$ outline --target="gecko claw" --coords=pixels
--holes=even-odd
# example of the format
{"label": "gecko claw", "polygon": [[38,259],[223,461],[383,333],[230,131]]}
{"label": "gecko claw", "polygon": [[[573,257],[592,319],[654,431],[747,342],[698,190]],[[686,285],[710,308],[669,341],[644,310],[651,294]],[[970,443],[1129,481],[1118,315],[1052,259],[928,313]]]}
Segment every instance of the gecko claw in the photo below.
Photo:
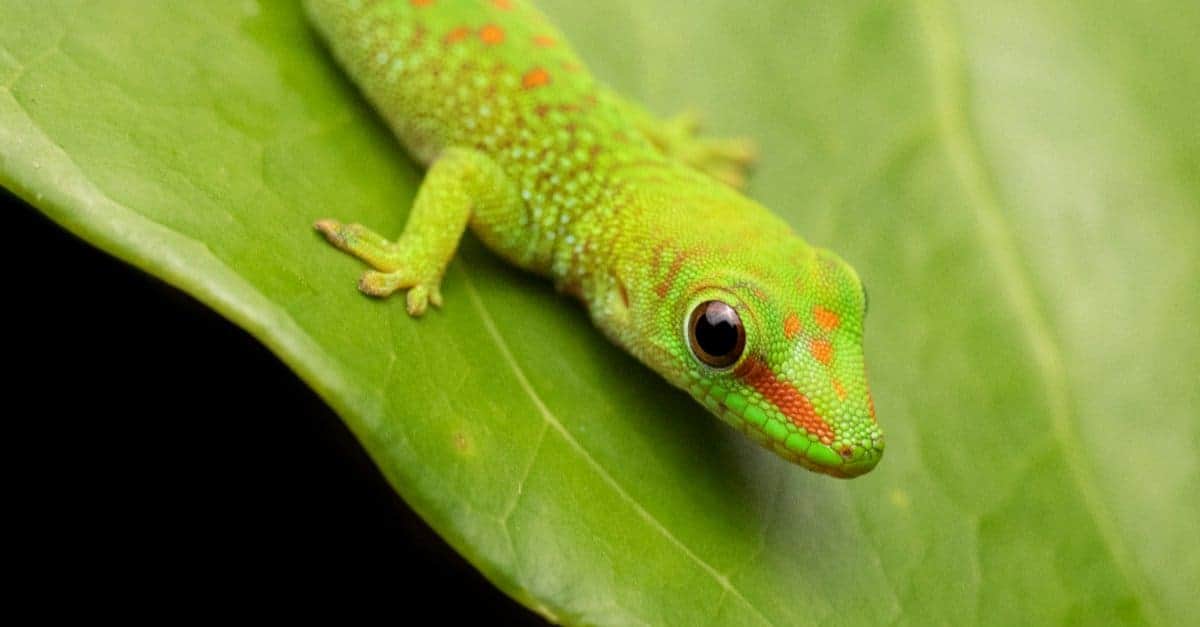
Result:
{"label": "gecko claw", "polygon": [[322,219],[315,222],[313,226],[315,230],[322,234],[325,238],[329,242],[341,250],[345,244],[345,240],[341,233],[342,225],[337,220],[329,219]]}
{"label": "gecko claw", "polygon": [[429,288],[425,285],[416,285],[408,290],[406,297],[406,309],[410,316],[418,317],[424,314],[427,309],[429,301]]}

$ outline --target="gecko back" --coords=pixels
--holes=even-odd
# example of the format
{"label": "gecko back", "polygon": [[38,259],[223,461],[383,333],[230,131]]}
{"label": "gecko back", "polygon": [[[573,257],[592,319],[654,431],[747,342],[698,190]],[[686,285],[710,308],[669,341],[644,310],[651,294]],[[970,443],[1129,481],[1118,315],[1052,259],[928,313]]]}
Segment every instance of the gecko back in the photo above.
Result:
{"label": "gecko back", "polygon": [[[538,10],[521,0],[306,0],[307,10],[342,65],[354,76],[368,98],[410,150],[421,161],[427,165],[441,149],[452,145],[473,147],[497,158],[525,149],[539,151],[546,139],[555,137],[548,131],[589,126],[596,132],[630,130],[628,121],[602,97],[602,91],[556,28]],[[522,161],[513,159],[501,165],[518,166]]]}

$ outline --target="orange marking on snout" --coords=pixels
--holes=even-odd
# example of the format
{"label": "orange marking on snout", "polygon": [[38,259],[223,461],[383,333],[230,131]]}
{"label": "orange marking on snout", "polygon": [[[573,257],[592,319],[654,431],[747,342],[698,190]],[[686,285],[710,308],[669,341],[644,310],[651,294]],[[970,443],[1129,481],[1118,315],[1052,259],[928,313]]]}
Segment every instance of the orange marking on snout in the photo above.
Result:
{"label": "orange marking on snout", "polygon": [[818,325],[828,331],[834,331],[840,324],[840,318],[837,313],[821,306],[816,306],[813,310],[813,315]]}
{"label": "orange marking on snout", "polygon": [[553,37],[546,35],[538,35],[533,38],[533,43],[538,46],[543,47],[552,47],[556,45],[557,41]]}
{"label": "orange marking on snout", "polygon": [[833,388],[840,400],[845,400],[847,396],[845,388],[839,379],[833,378],[831,382]]}
{"label": "orange marking on snout", "polygon": [[793,424],[811,434],[816,434],[822,443],[829,444],[834,440],[834,430],[818,413],[809,399],[788,382],[778,379],[768,365],[755,356],[751,356],[735,371],[735,375],[762,394],[764,398],[780,410]]}
{"label": "orange marking on snout", "polygon": [[479,35],[481,40],[486,44],[492,45],[502,43],[505,38],[505,33],[503,29],[496,25],[492,24],[488,24],[481,28]]}
{"label": "orange marking on snout", "polygon": [[810,352],[812,356],[824,365],[828,365],[832,362],[833,356],[833,348],[832,343],[828,340],[820,338],[815,338],[810,343]]}
{"label": "orange marking on snout", "polygon": [[429,6],[433,4],[434,0],[410,0],[410,4],[415,7],[424,7]]}
{"label": "orange marking on snout", "polygon": [[531,70],[524,75],[522,80],[522,84],[526,89],[530,89],[547,85],[550,81],[550,74],[543,68],[539,67]]}
{"label": "orange marking on snout", "polygon": [[511,0],[492,0],[492,4],[497,8],[503,10],[512,10],[512,5]]}
{"label": "orange marking on snout", "polygon": [[470,33],[470,29],[466,27],[457,27],[449,32],[444,38],[443,41],[447,44],[452,44],[464,40]]}
{"label": "orange marking on snout", "polygon": [[784,329],[785,337],[789,340],[793,339],[800,331],[802,326],[799,317],[794,312],[788,314],[784,321]]}

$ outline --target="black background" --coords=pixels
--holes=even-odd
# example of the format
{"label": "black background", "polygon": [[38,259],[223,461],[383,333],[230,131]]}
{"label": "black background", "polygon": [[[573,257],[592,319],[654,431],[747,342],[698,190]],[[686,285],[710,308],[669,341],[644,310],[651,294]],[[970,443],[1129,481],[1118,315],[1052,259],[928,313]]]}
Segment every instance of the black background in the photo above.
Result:
{"label": "black background", "polygon": [[4,272],[4,418],[10,480],[17,498],[8,502],[16,543],[5,570],[18,573],[25,589],[50,593],[54,609],[103,607],[127,611],[157,603],[197,611],[243,611],[247,606],[305,608],[324,604],[391,616],[392,622],[427,614],[443,620],[532,625],[545,623],[493,587],[430,529],[395,494],[336,415],[289,370],[253,338],[185,294],[84,243],[2,189],[0,206],[6,219],[0,255]]}

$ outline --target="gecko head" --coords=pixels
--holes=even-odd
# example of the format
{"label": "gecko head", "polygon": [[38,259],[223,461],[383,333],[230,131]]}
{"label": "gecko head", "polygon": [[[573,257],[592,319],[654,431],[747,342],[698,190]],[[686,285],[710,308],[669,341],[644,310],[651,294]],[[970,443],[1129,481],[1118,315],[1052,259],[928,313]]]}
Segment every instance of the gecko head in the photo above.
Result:
{"label": "gecko head", "polygon": [[881,458],[884,442],[867,385],[862,344],[866,294],[855,271],[839,257],[825,250],[806,248],[799,263],[793,257],[786,271],[711,275],[693,283],[675,307],[676,358],[683,362],[683,386],[712,412],[773,452],[808,469],[841,478],[855,477],[871,470]]}

